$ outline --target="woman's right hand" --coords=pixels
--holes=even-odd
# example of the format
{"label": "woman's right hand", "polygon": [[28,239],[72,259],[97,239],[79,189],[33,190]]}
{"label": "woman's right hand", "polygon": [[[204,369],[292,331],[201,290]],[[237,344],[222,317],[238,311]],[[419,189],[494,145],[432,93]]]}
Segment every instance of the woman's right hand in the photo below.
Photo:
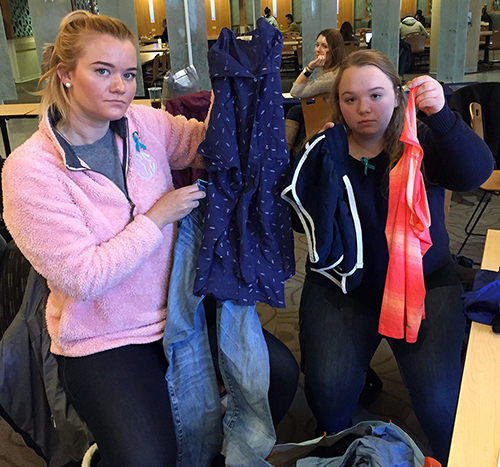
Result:
{"label": "woman's right hand", "polygon": [[205,197],[206,193],[198,188],[196,185],[190,185],[165,193],[161,197],[145,215],[148,217],[161,229],[167,225],[181,219],[187,215],[195,208],[199,205],[199,200]]}
{"label": "woman's right hand", "polygon": [[323,67],[326,61],[326,56],[324,55],[319,55],[316,59],[312,61],[308,64],[308,68],[311,70],[313,70],[319,67]]}

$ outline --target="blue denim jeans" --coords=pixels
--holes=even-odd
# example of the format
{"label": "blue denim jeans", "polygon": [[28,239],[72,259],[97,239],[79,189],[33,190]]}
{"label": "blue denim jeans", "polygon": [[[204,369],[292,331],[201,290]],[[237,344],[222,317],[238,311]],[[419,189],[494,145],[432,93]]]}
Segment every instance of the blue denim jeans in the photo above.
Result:
{"label": "blue denim jeans", "polygon": [[178,235],[175,248],[168,300],[168,311],[164,339],[164,347],[169,365],[166,375],[178,444],[177,467],[207,467],[215,455],[221,451],[222,443],[227,465],[234,467],[270,466],[264,459],[270,452],[275,442],[275,434],[268,402],[269,380],[269,357],[260,322],[254,306],[238,306],[235,302],[228,301],[217,304],[217,317],[220,370],[228,396],[227,408],[223,420],[217,382],[208,337],[206,320],[202,298],[193,294],[196,260],[201,243],[205,213],[205,201],[201,200],[200,205],[187,216],[178,222]]}
{"label": "blue denim jeans", "polygon": [[[364,385],[367,368],[382,338],[378,331],[380,303],[375,303],[372,307],[349,294],[344,295],[340,289],[318,274],[311,273],[306,276],[300,307],[300,335],[302,354],[302,368],[305,375],[305,390],[307,399],[322,431],[336,433],[351,426],[351,418]],[[426,318],[422,322],[416,344],[409,344],[403,340],[387,339],[397,361],[402,378],[409,392],[414,410],[433,450],[433,457],[446,466],[462,373],[461,351],[465,336],[465,323],[460,296],[462,288],[457,278],[457,283],[428,289],[425,300]],[[443,274],[456,274],[451,265],[443,268]]]}

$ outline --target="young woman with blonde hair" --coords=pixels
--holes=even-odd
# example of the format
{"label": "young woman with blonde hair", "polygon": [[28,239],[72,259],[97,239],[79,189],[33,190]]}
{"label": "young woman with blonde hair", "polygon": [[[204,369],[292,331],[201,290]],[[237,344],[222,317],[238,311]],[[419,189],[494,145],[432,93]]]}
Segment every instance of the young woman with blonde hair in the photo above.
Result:
{"label": "young woman with blonde hair", "polygon": [[[46,279],[50,291],[46,308],[46,322],[51,341],[51,351],[57,358],[60,378],[69,400],[90,429],[98,445],[100,462],[95,455],[92,465],[125,466],[175,466],[177,455],[176,437],[165,373],[168,366],[162,343],[174,237],[174,223],[191,212],[205,195],[195,184],[174,190],[171,171],[189,166],[204,167],[197,148],[205,136],[206,124],[142,105],[130,105],[136,92],[137,40],[122,21],[105,16],[75,10],[64,18],[55,42],[45,53],[40,122],[38,131],[10,155],[3,170],[4,210],[6,224],[16,243],[37,272]],[[286,411],[296,388],[291,387],[283,405],[283,381],[272,380],[286,365],[274,364],[271,354],[271,389],[275,400],[281,399],[278,411],[272,412],[279,420]],[[265,342],[278,341],[274,349],[287,348],[271,335]],[[297,365],[288,350],[283,361],[293,360],[292,371]]]}

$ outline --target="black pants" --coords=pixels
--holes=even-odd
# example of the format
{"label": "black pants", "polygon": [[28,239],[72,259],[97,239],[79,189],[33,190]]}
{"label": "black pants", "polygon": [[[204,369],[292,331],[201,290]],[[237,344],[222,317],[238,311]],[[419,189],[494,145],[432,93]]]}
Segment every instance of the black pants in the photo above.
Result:
{"label": "black pants", "polygon": [[[98,466],[135,467],[174,466],[176,457],[176,441],[165,374],[168,367],[161,340],[150,344],[130,345],[83,357],[74,358],[57,356],[61,381],[70,401],[92,432],[98,445],[101,458]],[[277,425],[286,413],[294,397],[298,381],[298,365],[288,348],[272,334],[263,330],[270,357],[270,378],[269,401],[274,424]],[[208,299],[206,305],[210,336],[216,335],[212,308]]]}

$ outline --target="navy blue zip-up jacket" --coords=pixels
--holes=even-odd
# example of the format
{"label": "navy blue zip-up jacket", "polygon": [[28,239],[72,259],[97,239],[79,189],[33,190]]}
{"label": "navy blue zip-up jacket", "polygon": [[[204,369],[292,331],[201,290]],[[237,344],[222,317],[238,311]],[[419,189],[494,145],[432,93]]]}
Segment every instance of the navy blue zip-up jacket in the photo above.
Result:
{"label": "navy blue zip-up jacket", "polygon": [[259,301],[278,307],[284,307],[284,281],[294,274],[293,236],[290,218],[290,207],[279,196],[286,183],[289,158],[286,142],[281,90],[280,67],[283,42],[281,33],[263,18],[258,18],[257,29],[243,36],[236,36],[227,28],[223,29],[217,41],[209,53],[209,65],[214,97],[210,120],[205,140],[199,147],[209,174],[209,184],[207,193],[208,211],[197,268],[194,290],[195,295],[211,294],[220,301],[234,300],[243,305],[252,305]]}
{"label": "navy blue zip-up jacket", "polygon": [[291,184],[283,190],[282,197],[290,203],[296,211],[305,231],[308,243],[309,259],[308,268],[327,277],[339,286],[345,294],[359,285],[362,279],[363,257],[362,233],[353,190],[347,172],[349,153],[346,131],[344,125],[337,125],[315,136],[305,147],[295,162]]}

